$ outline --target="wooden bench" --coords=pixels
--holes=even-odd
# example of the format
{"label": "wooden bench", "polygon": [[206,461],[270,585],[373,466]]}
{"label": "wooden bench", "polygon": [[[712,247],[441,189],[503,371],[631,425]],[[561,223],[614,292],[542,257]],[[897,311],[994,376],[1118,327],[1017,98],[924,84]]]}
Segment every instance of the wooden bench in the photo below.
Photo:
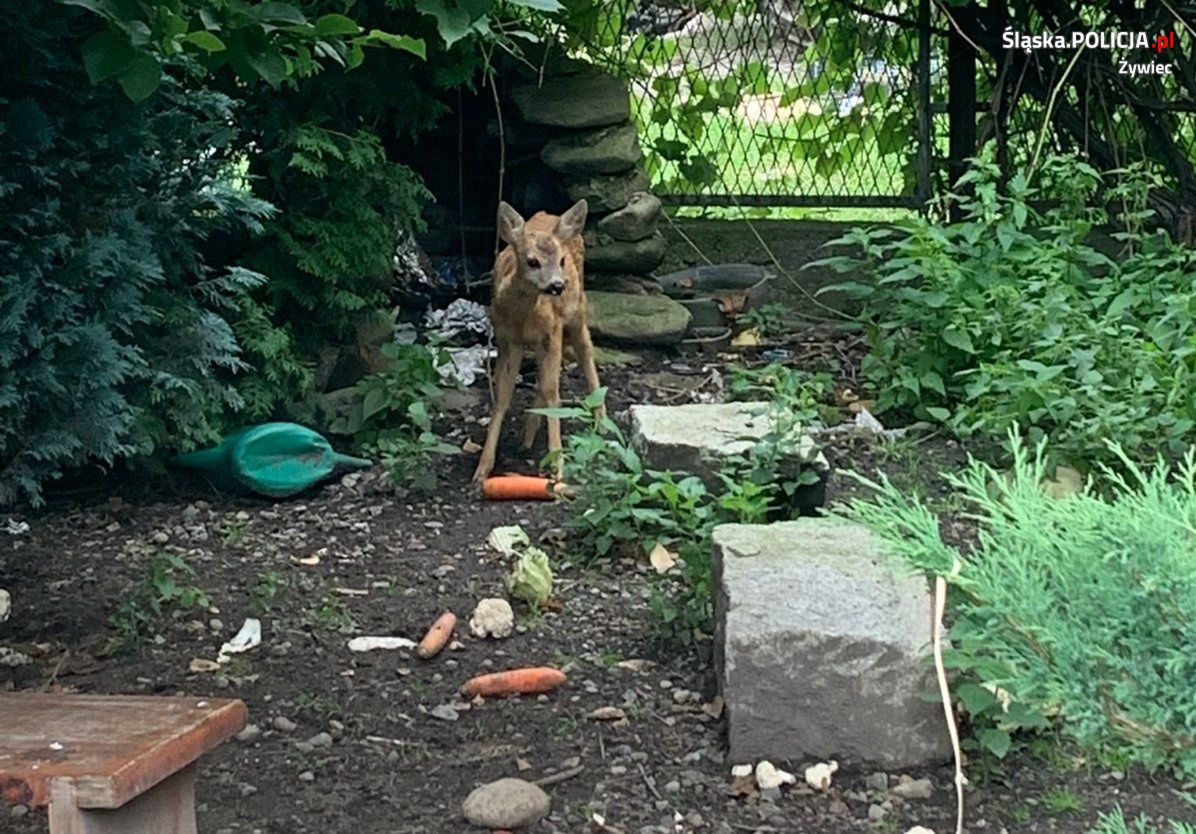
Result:
{"label": "wooden bench", "polygon": [[178,697],[101,696],[25,693],[0,693],[0,795],[10,802],[48,807],[50,834],[196,834],[194,791],[196,759],[245,727],[247,711],[242,701]]}

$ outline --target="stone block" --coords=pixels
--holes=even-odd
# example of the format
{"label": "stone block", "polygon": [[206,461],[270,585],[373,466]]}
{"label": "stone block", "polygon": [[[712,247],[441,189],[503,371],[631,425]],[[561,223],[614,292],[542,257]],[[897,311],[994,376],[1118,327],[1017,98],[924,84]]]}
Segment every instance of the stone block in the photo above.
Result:
{"label": "stone block", "polygon": [[713,533],[712,586],[716,621],[715,662],[727,712],[729,751],[731,762],[834,760],[876,765],[889,770],[930,766],[949,760],[951,752],[941,705],[924,699],[938,690],[928,662],[933,606],[927,579],[905,571],[866,527],[839,519],[810,519],[766,525],[721,525]]}

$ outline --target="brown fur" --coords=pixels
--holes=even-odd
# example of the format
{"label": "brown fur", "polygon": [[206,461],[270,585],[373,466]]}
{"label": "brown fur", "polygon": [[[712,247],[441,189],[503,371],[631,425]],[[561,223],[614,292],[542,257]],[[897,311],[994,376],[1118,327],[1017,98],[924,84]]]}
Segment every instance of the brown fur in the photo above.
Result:
{"label": "brown fur", "polygon": [[[491,315],[498,355],[493,374],[491,422],[474,476],[475,483],[484,480],[493,468],[501,427],[510,403],[524,354],[532,351],[538,365],[538,387],[534,407],[559,407],[559,384],[564,344],[571,345],[592,392],[599,384],[586,317],[586,300],[584,290],[584,243],[580,234],[558,237],[563,216],[566,224],[580,216],[583,226],[586,208],[583,201],[561,217],[539,212],[515,230],[508,226],[517,217],[509,207],[500,208],[500,233],[504,233],[504,210],[510,244],[497,255],[493,275]],[[565,281],[561,295],[549,295],[529,279],[529,262],[552,268]],[[524,448],[531,448],[538,433],[542,416],[528,413],[525,420]],[[560,419],[548,418],[548,447],[551,452],[561,450]]]}

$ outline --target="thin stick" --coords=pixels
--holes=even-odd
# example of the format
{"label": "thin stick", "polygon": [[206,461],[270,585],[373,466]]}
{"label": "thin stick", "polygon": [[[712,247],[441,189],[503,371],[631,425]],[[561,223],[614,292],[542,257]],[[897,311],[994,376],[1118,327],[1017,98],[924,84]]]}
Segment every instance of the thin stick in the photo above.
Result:
{"label": "thin stick", "polygon": [[461,254],[461,265],[464,274],[467,255],[467,247],[464,212],[465,195],[463,163],[464,125],[464,109],[461,88],[457,87],[458,122],[457,142],[458,158],[458,219]]}
{"label": "thin stick", "polygon": [[1196,29],[1193,29],[1192,25],[1184,18],[1165,0],[1160,0],[1161,4],[1172,13],[1189,32],[1195,36],[1196,36]]}
{"label": "thin stick", "polygon": [[[493,74],[488,63],[486,73],[493,96],[497,121],[500,152],[498,179],[498,194],[501,201],[503,197],[503,191],[505,183],[506,153],[505,127],[495,74]],[[496,223],[494,251],[496,258],[500,248],[500,239]]]}
{"label": "thin stick", "polygon": [[785,270],[771,249],[763,239],[736,199],[736,206],[741,212],[742,220],[747,226],[776,269],[811,302],[829,312],[835,317],[830,319],[798,311],[797,315],[816,321],[833,321],[837,320],[855,321],[855,319],[844,314],[820,301]]}
{"label": "thin stick", "polygon": [[584,764],[574,768],[544,777],[532,783],[538,786],[544,787],[559,783],[575,777],[583,772],[585,768]]}
{"label": "thin stick", "polygon": [[713,265],[711,259],[694,243],[690,237],[686,235],[667,213],[662,210],[663,215],[670,226],[698,255],[707,265]]}
{"label": "thin stick", "polygon": [[[947,589],[946,579],[940,575],[935,581],[935,589],[933,635],[933,648],[935,667],[948,730],[954,753],[955,773],[954,780],[957,798],[956,834],[963,834],[965,808],[963,788],[967,781],[962,768],[962,754],[959,737],[951,702],[950,694],[943,657],[942,640],[942,623],[945,612]],[[961,567],[957,560],[952,569],[951,576],[956,575]]]}
{"label": "thin stick", "polygon": [[663,798],[654,783],[648,775],[642,763],[637,761],[637,767],[646,785],[657,800],[662,800]]}
{"label": "thin stick", "polygon": [[1082,43],[1066,68],[1058,83],[1053,87],[1049,97],[1043,123],[1036,142],[1035,149],[1026,173],[1027,180],[1032,176],[1036,168],[1046,133],[1053,117],[1056,102],[1060,91],[1063,87],[1083,52],[1086,46]]}
{"label": "thin stick", "polygon": [[954,30],[962,38],[979,54],[984,54],[984,51],[966,34],[947,8],[942,2],[936,2],[936,4],[946,17]]}
{"label": "thin stick", "polygon": [[65,662],[72,653],[67,648],[59,658],[50,676],[41,688],[41,693],[46,693],[55,682]]}

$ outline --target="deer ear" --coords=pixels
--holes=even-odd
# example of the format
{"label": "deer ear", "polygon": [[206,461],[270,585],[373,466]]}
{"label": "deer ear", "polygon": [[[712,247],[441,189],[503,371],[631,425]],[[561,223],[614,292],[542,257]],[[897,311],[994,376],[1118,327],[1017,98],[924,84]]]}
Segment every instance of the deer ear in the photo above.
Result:
{"label": "deer ear", "polygon": [[498,233],[501,239],[508,243],[513,245],[522,238],[524,227],[524,220],[516,210],[505,201],[501,201],[498,207],[497,221]]}
{"label": "deer ear", "polygon": [[559,218],[556,228],[556,237],[563,239],[568,239],[581,233],[584,228],[588,211],[588,204],[584,198],[576,203]]}

